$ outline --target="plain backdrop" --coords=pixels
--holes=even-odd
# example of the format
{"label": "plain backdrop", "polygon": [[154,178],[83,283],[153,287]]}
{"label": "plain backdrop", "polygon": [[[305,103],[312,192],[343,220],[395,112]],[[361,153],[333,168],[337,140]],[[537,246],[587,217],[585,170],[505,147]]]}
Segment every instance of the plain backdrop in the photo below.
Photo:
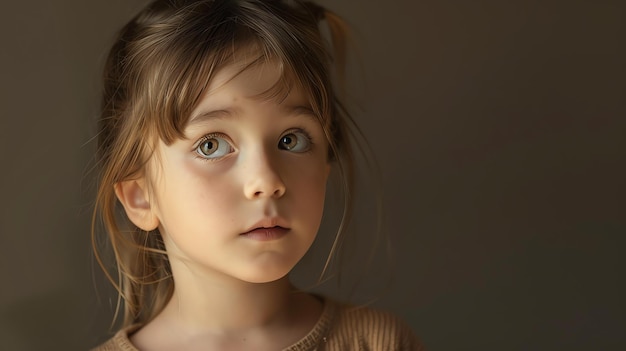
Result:
{"label": "plain backdrop", "polygon": [[[626,246],[626,102],[625,6],[623,1],[510,1],[396,0],[386,1],[326,0],[326,4],[347,19],[354,29],[348,103],[368,140],[381,169],[387,231],[393,248],[393,267],[383,259],[366,266],[359,260],[349,261],[350,270],[365,275],[363,287],[378,296],[374,304],[404,317],[430,350],[626,350],[626,262],[623,252]],[[89,167],[93,151],[94,120],[98,112],[101,66],[115,31],[145,3],[131,0],[36,0],[25,2],[3,1],[0,28],[0,276],[0,350],[84,350],[106,339],[115,297],[104,282],[92,258],[89,235],[94,186]],[[355,230],[365,236],[374,229],[371,221],[376,191],[371,182],[364,182],[359,193]],[[320,269],[306,266],[297,269],[295,279],[310,280]],[[342,292],[331,285],[319,289],[342,297]],[[331,225],[325,223],[321,237],[332,235]]]}

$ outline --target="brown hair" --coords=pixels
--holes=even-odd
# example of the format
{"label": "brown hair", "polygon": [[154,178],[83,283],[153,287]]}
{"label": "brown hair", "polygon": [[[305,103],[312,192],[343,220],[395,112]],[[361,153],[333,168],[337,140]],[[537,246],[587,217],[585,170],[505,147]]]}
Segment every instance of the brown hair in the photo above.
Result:
{"label": "brown hair", "polygon": [[[145,232],[131,224],[121,209],[114,192],[114,185],[119,182],[141,176],[150,157],[157,138],[168,144],[184,136],[183,131],[191,112],[199,102],[216,71],[233,61],[233,50],[251,45],[258,50],[260,59],[279,61],[283,70],[283,80],[289,80],[304,89],[325,132],[329,145],[329,157],[337,166],[342,179],[344,215],[327,263],[338,246],[349,215],[353,166],[348,127],[353,124],[337,98],[331,77],[332,61],[336,64],[334,72],[343,73],[346,26],[336,15],[313,3],[289,0],[155,0],[122,28],[105,64],[102,109],[98,129],[98,162],[100,178],[92,227],[92,240],[96,257],[123,300],[123,325],[148,322],[162,310],[173,292],[173,281],[163,242],[158,231]],[[108,270],[97,240],[98,225],[103,225],[110,241],[117,266]],[[325,21],[332,38],[332,50],[328,49],[320,29],[320,21]]]}

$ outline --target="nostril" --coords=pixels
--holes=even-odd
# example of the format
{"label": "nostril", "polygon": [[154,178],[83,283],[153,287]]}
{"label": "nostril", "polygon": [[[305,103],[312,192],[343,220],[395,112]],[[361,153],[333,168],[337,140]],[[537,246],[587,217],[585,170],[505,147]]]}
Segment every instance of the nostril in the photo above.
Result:
{"label": "nostril", "polygon": [[272,175],[272,178],[266,177],[251,177],[249,181],[244,185],[244,190],[245,196],[251,199],[255,198],[255,199],[268,197],[273,198],[278,198],[283,196],[286,190],[285,185],[279,177]]}
{"label": "nostril", "polygon": [[274,192],[274,196],[276,197],[280,197],[284,195],[286,189],[283,187],[278,187]]}

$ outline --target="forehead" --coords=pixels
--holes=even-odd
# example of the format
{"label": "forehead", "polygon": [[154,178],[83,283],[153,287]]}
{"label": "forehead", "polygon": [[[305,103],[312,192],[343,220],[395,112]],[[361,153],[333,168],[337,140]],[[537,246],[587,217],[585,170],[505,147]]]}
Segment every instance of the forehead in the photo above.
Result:
{"label": "forehead", "polygon": [[206,96],[212,96],[227,92],[236,92],[246,98],[261,98],[276,88],[280,88],[280,84],[284,82],[283,71],[280,63],[273,60],[269,61],[258,58],[254,59],[236,60],[232,63],[224,66],[218,70],[211,80],[206,90]]}
{"label": "forehead", "polygon": [[310,100],[299,85],[295,81],[279,61],[252,54],[248,51],[243,51],[236,54],[230,63],[219,68],[211,79],[202,98],[192,114],[190,123],[199,112],[210,110],[217,110],[231,108],[237,105],[241,100],[254,100],[271,102],[287,106],[299,106],[311,109]]}

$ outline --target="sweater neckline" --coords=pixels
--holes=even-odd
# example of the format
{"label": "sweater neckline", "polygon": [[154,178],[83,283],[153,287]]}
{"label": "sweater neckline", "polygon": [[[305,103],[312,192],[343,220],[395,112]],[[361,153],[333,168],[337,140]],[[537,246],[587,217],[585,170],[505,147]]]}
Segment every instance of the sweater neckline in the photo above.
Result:
{"label": "sweater neckline", "polygon": [[[328,336],[336,311],[336,305],[330,300],[324,297],[316,296],[322,300],[323,306],[322,314],[312,329],[303,337],[298,341],[282,351],[314,351],[321,345],[327,342]],[[113,338],[115,343],[119,346],[121,350],[128,351],[139,351],[130,341],[129,335],[140,329],[141,325],[135,324],[121,330]]]}
{"label": "sweater neckline", "polygon": [[284,349],[284,351],[309,351],[316,350],[321,345],[327,342],[328,336],[335,314],[336,307],[333,302],[326,298],[315,296],[322,300],[323,306],[322,314],[310,332],[294,344]]}

